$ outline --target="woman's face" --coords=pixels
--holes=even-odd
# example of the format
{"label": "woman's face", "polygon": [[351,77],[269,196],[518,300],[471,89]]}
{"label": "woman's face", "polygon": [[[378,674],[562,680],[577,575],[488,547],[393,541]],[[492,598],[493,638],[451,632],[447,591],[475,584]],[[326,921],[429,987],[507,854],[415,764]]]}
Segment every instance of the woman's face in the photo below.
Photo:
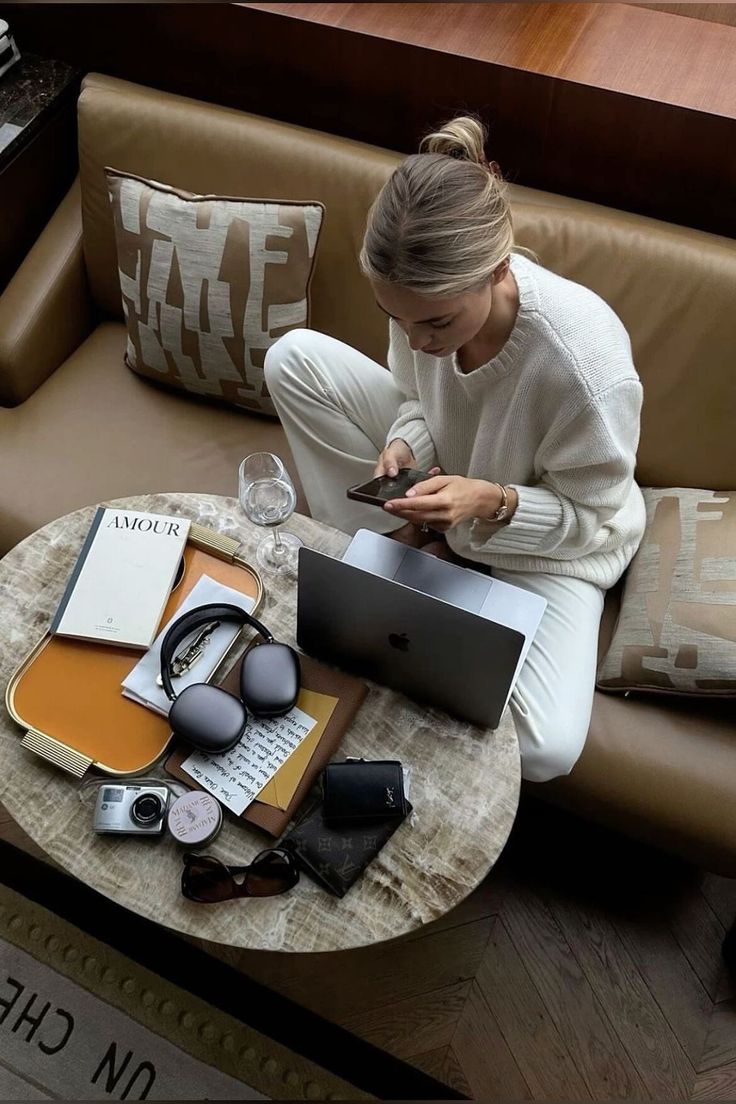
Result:
{"label": "woman's face", "polygon": [[492,305],[494,281],[492,277],[479,289],[444,298],[429,298],[408,289],[391,284],[371,281],[376,300],[380,308],[398,323],[405,333],[412,349],[440,357],[450,355],[474,339],[488,320]]}

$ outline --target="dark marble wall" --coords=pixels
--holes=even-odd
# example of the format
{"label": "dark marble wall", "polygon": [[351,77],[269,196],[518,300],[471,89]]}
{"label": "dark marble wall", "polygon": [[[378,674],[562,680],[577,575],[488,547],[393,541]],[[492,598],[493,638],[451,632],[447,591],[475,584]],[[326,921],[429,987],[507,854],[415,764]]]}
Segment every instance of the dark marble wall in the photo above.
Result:
{"label": "dark marble wall", "polygon": [[3,289],[38,236],[73,180],[77,170],[76,125],[76,103],[82,72],[65,62],[23,52],[22,42],[18,42],[22,57],[0,79],[0,210],[4,213],[0,220],[0,291]]}
{"label": "dark marble wall", "polygon": [[79,72],[65,62],[29,54],[22,54],[21,59],[0,78],[0,172],[26,141],[31,140],[33,135],[43,124],[49,112],[53,112],[60,98],[71,91],[71,86],[78,84]]}

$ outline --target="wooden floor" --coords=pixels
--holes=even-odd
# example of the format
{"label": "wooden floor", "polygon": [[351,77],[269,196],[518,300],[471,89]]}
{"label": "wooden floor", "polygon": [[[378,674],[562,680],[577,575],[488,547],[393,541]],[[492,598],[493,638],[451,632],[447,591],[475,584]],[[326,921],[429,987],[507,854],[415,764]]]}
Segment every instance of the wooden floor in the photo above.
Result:
{"label": "wooden floor", "polygon": [[[736,913],[736,883],[691,868],[547,807],[526,800],[503,857],[486,882],[459,908],[411,937],[365,949],[331,955],[289,955],[204,946],[244,972],[449,1083],[471,1097],[487,1100],[736,1099],[736,988],[723,967],[719,946]],[[21,835],[0,810],[0,835],[23,844]]]}
{"label": "wooden floor", "polygon": [[219,949],[222,957],[258,979],[474,1097],[485,1100],[736,1099],[736,988],[727,975],[720,955],[721,942],[736,913],[736,882],[708,875],[545,806],[526,801],[505,853],[487,881],[456,911],[410,938],[336,955],[291,956]]}

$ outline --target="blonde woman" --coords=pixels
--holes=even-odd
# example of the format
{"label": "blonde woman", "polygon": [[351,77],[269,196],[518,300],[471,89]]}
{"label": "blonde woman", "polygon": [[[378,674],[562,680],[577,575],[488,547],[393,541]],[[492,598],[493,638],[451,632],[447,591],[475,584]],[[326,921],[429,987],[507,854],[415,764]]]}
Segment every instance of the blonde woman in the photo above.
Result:
{"label": "blonde woman", "polygon": [[[462,116],[425,138],[418,153],[397,166],[370,210],[360,261],[379,306],[390,319],[389,372],[352,348],[316,331],[298,330],[283,336],[266,357],[266,380],[289,440],[313,516],[352,534],[361,526],[388,533],[408,524],[421,542],[428,529],[442,533],[452,553],[504,580],[542,595],[549,603],[510,702],[520,743],[523,777],[539,782],[570,772],[584,746],[592,709],[598,632],[605,591],[620,579],[644,533],[645,509],[634,475],[642,395],[627,333],[617,316],[596,294],[549,271],[515,251],[511,216],[501,177],[485,157],[485,130],[475,118]],[[434,472],[431,479],[380,509],[346,499],[346,487],[405,466]]]}

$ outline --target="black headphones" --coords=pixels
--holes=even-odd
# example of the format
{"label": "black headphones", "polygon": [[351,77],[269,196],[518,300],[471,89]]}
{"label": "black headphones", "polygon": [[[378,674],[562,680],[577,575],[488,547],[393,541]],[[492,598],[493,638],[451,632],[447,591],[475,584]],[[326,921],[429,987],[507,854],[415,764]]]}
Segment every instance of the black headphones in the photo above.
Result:
{"label": "black headphones", "polygon": [[[301,673],[299,657],[290,646],[276,642],[262,623],[234,604],[209,604],[192,609],[178,619],[168,630],[161,645],[161,678],[164,691],[172,703],[169,714],[169,721],[174,735],[188,742],[201,751],[218,754],[234,747],[245,733],[249,708],[255,716],[282,716],[294,706],[300,689]],[[240,671],[241,700],[225,690],[207,683],[190,684],[177,696],[171,683],[170,664],[176,648],[183,639],[202,626],[213,621],[251,624],[266,642],[249,648],[243,659]]]}

